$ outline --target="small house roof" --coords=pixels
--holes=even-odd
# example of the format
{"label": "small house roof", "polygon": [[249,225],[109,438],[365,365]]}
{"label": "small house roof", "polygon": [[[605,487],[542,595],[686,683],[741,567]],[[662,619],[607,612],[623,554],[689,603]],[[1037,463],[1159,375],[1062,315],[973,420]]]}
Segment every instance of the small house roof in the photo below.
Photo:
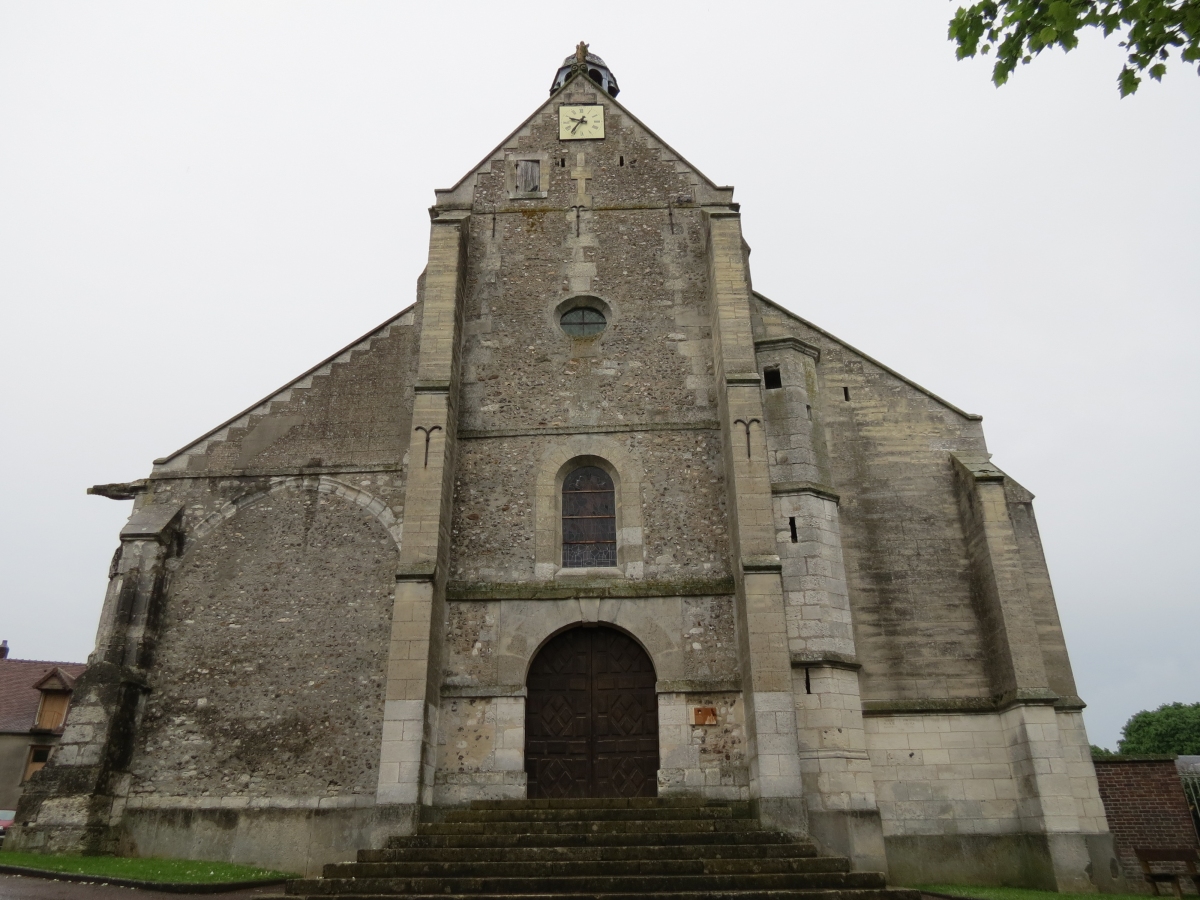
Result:
{"label": "small house roof", "polygon": [[[44,683],[52,690],[71,689],[75,681],[86,669],[86,665],[81,663],[10,659],[0,659],[0,733],[28,733],[34,726],[41,698],[40,686]],[[64,684],[65,688],[49,685],[49,681]]]}

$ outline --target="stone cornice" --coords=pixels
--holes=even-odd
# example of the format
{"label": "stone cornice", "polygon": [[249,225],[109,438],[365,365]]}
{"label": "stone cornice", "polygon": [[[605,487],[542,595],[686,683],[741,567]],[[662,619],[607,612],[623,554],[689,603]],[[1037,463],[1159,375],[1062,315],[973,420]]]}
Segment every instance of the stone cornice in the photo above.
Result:
{"label": "stone cornice", "polygon": [[655,597],[698,596],[722,596],[734,594],[735,588],[732,577],[718,578],[702,578],[659,581],[625,579],[591,580],[576,584],[557,582],[497,582],[487,583],[449,582],[446,591],[447,601],[507,600],[535,601],[573,599],[631,599]]}
{"label": "stone cornice", "polygon": [[810,494],[830,500],[836,503],[840,503],[840,496],[827,486],[809,482],[777,482],[771,484],[771,491],[773,495],[782,496],[801,494]]}
{"label": "stone cornice", "polygon": [[550,435],[600,434],[613,433],[661,432],[678,431],[715,431],[720,429],[719,423],[714,420],[702,420],[697,422],[655,423],[626,423],[594,426],[576,425],[497,429],[463,429],[458,432],[458,439],[463,440],[472,440]]}
{"label": "stone cornice", "polygon": [[756,351],[766,351],[790,349],[811,357],[816,362],[820,362],[820,350],[815,346],[795,337],[789,337],[760,339],[754,342]]}
{"label": "stone cornice", "polygon": [[856,670],[861,669],[862,665],[854,656],[833,651],[793,651],[790,655],[791,666],[795,668],[820,667],[829,667]]}

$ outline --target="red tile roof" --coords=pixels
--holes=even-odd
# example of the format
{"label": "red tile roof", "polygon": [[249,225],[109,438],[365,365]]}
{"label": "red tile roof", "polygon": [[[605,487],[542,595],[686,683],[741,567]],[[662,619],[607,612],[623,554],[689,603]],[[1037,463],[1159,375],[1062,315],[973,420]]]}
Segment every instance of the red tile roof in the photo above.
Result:
{"label": "red tile roof", "polygon": [[60,669],[74,680],[86,669],[86,664],[63,662],[10,659],[0,659],[0,733],[27,733],[33,728],[40,701],[40,692],[34,687],[56,668]]}

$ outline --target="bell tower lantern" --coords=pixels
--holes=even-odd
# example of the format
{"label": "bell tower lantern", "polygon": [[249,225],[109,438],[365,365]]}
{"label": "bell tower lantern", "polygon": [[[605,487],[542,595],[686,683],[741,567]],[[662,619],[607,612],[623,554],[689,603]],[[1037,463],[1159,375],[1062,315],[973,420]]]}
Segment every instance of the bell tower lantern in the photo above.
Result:
{"label": "bell tower lantern", "polygon": [[551,95],[561,88],[574,72],[581,71],[599,85],[611,96],[615,98],[619,92],[617,81],[611,71],[600,57],[588,51],[588,44],[581,41],[577,47],[575,54],[566,58],[557,73],[550,91]]}

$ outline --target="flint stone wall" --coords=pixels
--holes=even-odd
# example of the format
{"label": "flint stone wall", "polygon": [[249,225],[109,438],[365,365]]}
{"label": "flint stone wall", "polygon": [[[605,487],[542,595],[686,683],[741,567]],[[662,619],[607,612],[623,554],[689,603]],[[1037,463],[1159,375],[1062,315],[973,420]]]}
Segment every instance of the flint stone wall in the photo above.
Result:
{"label": "flint stone wall", "polygon": [[288,805],[283,798],[374,798],[382,717],[384,664],[398,552],[395,539],[369,510],[316,486],[288,485],[245,507],[187,550],[171,579],[163,609],[156,661],[131,766],[130,802],[136,806],[170,804],[180,798],[212,798],[222,805]]}

